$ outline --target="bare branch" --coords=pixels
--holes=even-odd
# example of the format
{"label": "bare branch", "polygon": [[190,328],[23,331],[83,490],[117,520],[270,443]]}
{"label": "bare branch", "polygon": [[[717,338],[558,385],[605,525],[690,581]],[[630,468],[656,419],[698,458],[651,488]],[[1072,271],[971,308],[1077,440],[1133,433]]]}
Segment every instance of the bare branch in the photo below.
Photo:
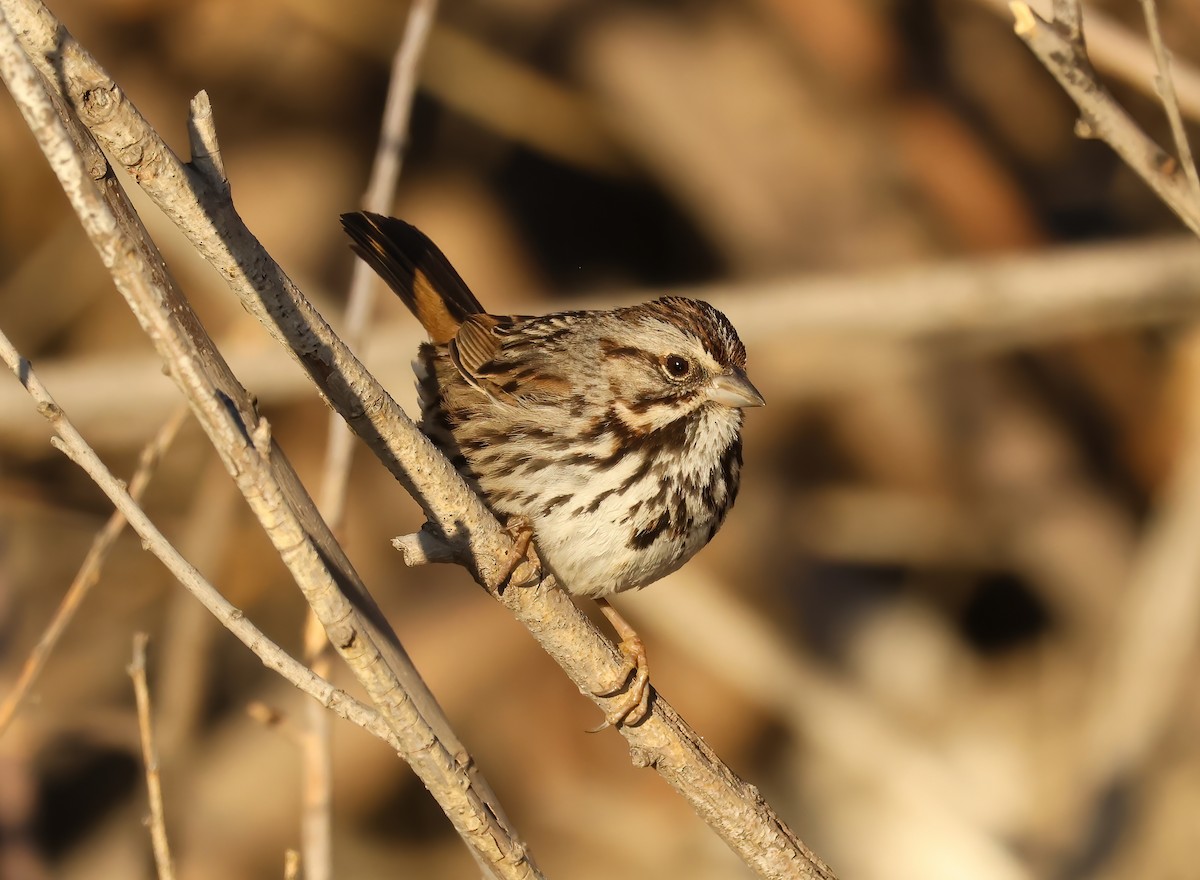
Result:
{"label": "bare branch", "polygon": [[136,700],[139,732],[142,749],[150,811],[149,824],[154,854],[159,880],[172,880],[175,876],[165,824],[160,774],[151,718],[150,699],[146,676],[146,648],[149,636],[140,632],[133,637],[133,659],[127,670],[133,682]]}
{"label": "bare branch", "polygon": [[[44,8],[28,0],[0,0],[0,8],[20,16],[18,29],[31,57],[44,65],[51,56],[61,66],[49,82],[68,91],[63,99],[78,109],[86,124],[227,280],[247,308],[294,354],[330,405],[335,407],[420,503],[454,545],[477,580],[497,594],[511,540],[451,466],[419,432],[250,234],[223,193],[213,191],[201,176],[183,166],[107,76]],[[621,727],[637,764],[654,767],[755,871],[768,878],[833,876],[752,788],[738,778],[660,697],[650,718],[635,727]],[[614,678],[622,663],[616,649],[548,578],[540,588],[506,590],[499,597],[584,692],[594,693]],[[377,668],[378,644],[365,653],[358,638],[369,632],[332,616],[325,622],[333,642],[357,671]],[[261,456],[238,456],[231,469],[260,493],[264,474]],[[240,388],[221,388],[241,424],[258,425],[258,420]],[[397,691],[378,691],[376,682],[365,682],[386,716],[412,708],[395,704]],[[289,563],[297,547],[272,535]],[[210,437],[223,430],[225,416],[213,412]],[[278,516],[285,496],[270,499],[269,515]],[[507,852],[522,867],[533,870],[518,848]],[[596,698],[603,711],[615,706],[620,697]],[[495,814],[483,826],[499,841]],[[431,757],[423,752],[410,758],[418,769]],[[336,597],[309,594],[310,603],[325,603]],[[414,730],[398,727],[393,729],[404,742]],[[302,498],[302,490],[289,483],[289,496]],[[305,534],[288,534],[304,549]],[[236,438],[221,436],[221,448]],[[466,816],[479,816],[476,803]]]}
{"label": "bare branch", "polygon": [[1082,50],[1084,46],[1084,41],[1082,19],[1082,6],[1080,0],[1053,0],[1052,11],[1054,23],[1061,27],[1067,40],[1076,45]]}
{"label": "bare branch", "polygon": [[[1115,623],[1106,645],[1105,668],[1096,681],[1088,723],[1087,782],[1096,803],[1103,803],[1116,786],[1137,776],[1153,745],[1161,740],[1186,684],[1194,660],[1200,595],[1194,587],[1200,574],[1200,557],[1194,537],[1200,525],[1200,413],[1193,394],[1188,396],[1178,455],[1169,481],[1146,529],[1132,575],[1133,582],[1112,618]],[[1196,233],[1200,236],[1200,182],[1185,129],[1154,0],[1141,0],[1157,70],[1155,85],[1167,113],[1180,162],[1168,158],[1146,137],[1096,81],[1079,40],[1064,54],[1055,34],[1025,3],[1012,3],[1017,32],[1077,104],[1092,134],[1105,140]],[[1200,378],[1200,336],[1193,327],[1177,350],[1188,388],[1194,391]]]}
{"label": "bare branch", "polygon": [[[410,5],[406,27],[393,61],[392,73],[377,150],[363,206],[368,210],[387,213],[392,202],[401,167],[417,80],[418,64],[436,13],[437,0],[416,0]],[[329,716],[312,702],[306,707],[307,733],[302,742],[304,781],[302,788],[302,839],[306,880],[329,880],[332,876],[332,766]],[[335,534],[340,532],[344,518],[346,496],[355,445],[339,414],[330,412],[326,452],[322,477],[319,508]],[[374,276],[365,264],[356,261],[345,313],[345,334],[347,345],[357,349],[365,339],[374,300]],[[308,611],[304,635],[306,661],[319,674],[328,675],[330,648],[314,612]]]}
{"label": "bare branch", "polygon": [[433,563],[446,563],[456,561],[458,555],[454,547],[450,545],[428,528],[423,528],[419,532],[394,538],[391,544],[401,552],[405,565],[412,567]]}
{"label": "bare branch", "polygon": [[1193,201],[1200,207],[1200,181],[1184,125],[1172,74],[1170,54],[1166,48],[1162,36],[1155,0],[1141,0],[1149,38],[1155,56],[1158,73],[1155,79],[1156,90],[1161,99],[1170,124],[1180,162],[1192,188]]}
{"label": "bare branch", "polygon": [[[4,733],[40,675],[59,640],[99,577],[109,553],[126,525],[126,518],[117,509],[97,534],[85,558],[53,617],[22,667],[16,683],[0,705],[0,737]],[[170,446],[188,414],[187,407],[179,407],[140,454],[137,468],[129,484],[129,495],[136,501],[140,500],[162,457]]]}
{"label": "bare branch", "polygon": [[402,40],[394,57],[379,141],[363,206],[367,210],[383,212],[390,208],[402,167],[409,134],[409,121],[417,84],[420,62],[435,21],[438,0],[412,0]]}
{"label": "bare branch", "polygon": [[[1152,80],[1157,67],[1153,53],[1142,37],[1093,4],[1088,8],[1086,44],[1088,54],[1096,68],[1106,75],[1148,94],[1153,94]],[[1082,41],[1082,5],[1076,0],[1030,0],[1029,5],[1060,26],[1068,40],[1073,42],[1072,31],[1078,32]],[[1200,119],[1200,70],[1190,64],[1178,62],[1173,65],[1180,104],[1185,116],[1194,121]],[[1009,0],[975,0],[980,4],[1007,18],[1012,15]]]}
{"label": "bare branch", "polygon": [[[387,214],[390,210],[401,168],[417,81],[419,62],[435,18],[437,0],[413,0],[402,40],[394,56],[390,83],[377,148],[363,205],[365,210]],[[341,520],[352,449],[351,437],[344,429],[342,420],[336,413],[331,415],[327,455],[323,475],[320,509],[336,530]],[[348,348],[357,349],[363,341],[373,307],[377,277],[365,263],[355,260],[346,308],[344,338]]]}
{"label": "bare branch", "polygon": [[[304,734],[299,737],[302,773],[301,798],[301,842],[306,880],[328,880],[333,877],[333,839],[332,826],[333,770],[330,717],[319,704],[308,702],[304,708]],[[304,635],[304,662],[317,674],[328,679],[331,666],[331,649],[319,619],[310,608],[305,618]]]}
{"label": "bare branch", "polygon": [[0,359],[18,378],[57,435],[51,442],[84,471],[119,510],[153,555],[161,561],[171,574],[270,669],[338,715],[380,738],[399,751],[400,741],[389,731],[378,712],[354,699],[298,662],[270,640],[250,622],[187,562],[154,525],[130,495],[122,482],[111,473],[79,433],[42,383],[28,361],[21,357],[4,334],[0,331]]}
{"label": "bare branch", "polygon": [[190,105],[188,123],[189,142],[192,156],[191,163],[198,173],[204,176],[215,189],[228,188],[228,181],[214,123],[211,101],[206,91],[201,91],[193,99]]}
{"label": "bare branch", "polygon": [[1015,31],[1078,106],[1087,136],[1102,139],[1144,180],[1193,232],[1200,234],[1200,206],[1193,197],[1192,189],[1179,165],[1144,133],[1098,81],[1080,44],[1070,42],[1058,29],[1035,12],[1022,0],[1009,3],[1015,20]]}
{"label": "bare branch", "polygon": [[[182,389],[225,464],[338,649],[375,702],[402,753],[435,796],[461,836],[496,877],[538,877],[536,868],[491,804],[496,799],[457,739],[381,613],[323,523],[245,390],[238,383],[163,268],[163,264],[94,142],[69,111],[54,105],[43,81],[20,47],[6,16],[25,14],[18,27],[24,36],[40,26],[50,26],[60,59],[85,57],[82,49],[54,25],[44,6],[5,2],[0,20],[0,71],[117,286]],[[155,171],[182,169],[162,142],[142,144],[121,127],[122,94],[100,70],[82,68],[70,101],[121,143],[113,147],[130,163],[133,174],[153,177]],[[24,380],[30,370],[9,347],[13,368]],[[202,179],[193,175],[189,185],[210,189]]]}

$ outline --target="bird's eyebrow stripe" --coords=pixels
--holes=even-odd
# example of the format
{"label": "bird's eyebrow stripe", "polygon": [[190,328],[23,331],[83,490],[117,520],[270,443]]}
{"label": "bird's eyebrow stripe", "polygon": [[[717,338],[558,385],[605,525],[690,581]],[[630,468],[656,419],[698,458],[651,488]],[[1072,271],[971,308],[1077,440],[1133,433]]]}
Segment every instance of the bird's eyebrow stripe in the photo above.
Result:
{"label": "bird's eyebrow stripe", "polygon": [[621,358],[643,360],[657,367],[659,361],[658,357],[648,351],[635,347],[621,344],[610,338],[603,338],[598,342],[605,359]]}

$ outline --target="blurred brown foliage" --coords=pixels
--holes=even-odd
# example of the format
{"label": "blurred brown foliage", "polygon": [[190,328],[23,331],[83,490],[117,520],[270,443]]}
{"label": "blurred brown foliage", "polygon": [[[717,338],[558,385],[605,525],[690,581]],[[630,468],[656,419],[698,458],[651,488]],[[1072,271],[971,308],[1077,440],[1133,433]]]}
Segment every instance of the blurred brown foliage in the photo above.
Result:
{"label": "blurred brown foliage", "polygon": [[[617,603],[645,630],[656,686],[844,878],[1194,876],[1195,816],[1200,809],[1200,703],[1187,695],[1197,672],[1191,461],[1200,343],[1187,324],[1136,321],[1137,326],[974,353],[884,338],[748,338],[751,374],[770,404],[749,416],[743,493],[722,535],[676,577]],[[428,51],[396,213],[427,230],[493,312],[627,300],[632,291],[721,283],[735,324],[741,285],[810,273],[847,274],[1177,231],[1177,224],[1103,145],[1073,139],[1071,105],[994,12],[967,0],[914,3],[801,0],[660,3],[480,0],[444,4]],[[249,719],[246,704],[263,700],[298,725],[301,701],[208,618],[127,534],[0,749],[0,877],[151,877],[132,694],[124,671],[134,630],[148,630],[169,829],[182,878],[276,876],[297,835],[297,751],[284,733]],[[358,207],[404,8],[386,1],[54,0],[53,9],[181,153],[188,99],[202,87],[210,92],[235,201],[251,228],[336,325],[352,263],[336,215]],[[350,554],[550,877],[730,877],[746,870],[653,774],[632,767],[620,736],[584,734],[597,715],[523,631],[456,569],[405,570],[387,540],[420,525],[418,508],[364,455],[355,466],[344,538]],[[128,475],[140,448],[176,403],[146,341],[113,289],[10,100],[0,103],[0,323],[117,474]],[[50,446],[22,397],[5,387],[0,408],[0,693],[8,689],[109,510],[88,480]],[[147,509],[190,559],[270,635],[298,654],[304,606],[197,430],[178,439],[148,491]],[[406,767],[381,744],[340,723],[334,733],[336,875],[466,876],[473,870],[455,835]],[[324,450],[326,415],[309,388],[169,225],[147,208],[146,221],[174,273],[266,412],[283,447],[314,486]],[[364,359],[406,400],[416,328],[397,302],[383,302]],[[1183,4],[1162,10],[1168,42],[1181,53],[1200,36],[1200,13]],[[1166,125],[1149,97],[1119,88],[1118,97],[1162,144]]]}

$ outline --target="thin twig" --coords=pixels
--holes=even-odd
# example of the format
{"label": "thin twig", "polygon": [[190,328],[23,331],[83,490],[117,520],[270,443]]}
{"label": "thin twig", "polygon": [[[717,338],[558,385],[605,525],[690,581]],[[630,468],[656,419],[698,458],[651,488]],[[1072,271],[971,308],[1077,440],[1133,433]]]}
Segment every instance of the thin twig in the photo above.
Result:
{"label": "thin twig", "polygon": [[0,330],[0,360],[15,374],[57,434],[51,443],[83,470],[122,514],[150,552],[161,561],[171,574],[270,669],[345,719],[382,739],[398,751],[400,743],[383,722],[377,711],[354,699],[295,660],[246,619],[242,611],[231,604],[177,551],[146,515],[119,479],[110,472],[51,396],[28,361],[22,357]]}
{"label": "thin twig", "polygon": [[[1161,741],[1194,664],[1200,594],[1194,589],[1200,574],[1200,557],[1195,538],[1200,522],[1200,408],[1193,402],[1200,383],[1200,336],[1194,329],[1176,350],[1190,391],[1178,456],[1153,517],[1149,520],[1134,567],[1131,586],[1116,612],[1102,674],[1096,678],[1087,730],[1086,768],[1088,788],[1099,814],[1110,809],[1111,792],[1137,777],[1153,746]],[[1156,89],[1167,113],[1179,157],[1176,164],[1146,137],[1096,81],[1080,41],[1064,51],[1055,32],[1024,3],[1012,3],[1017,32],[1077,104],[1092,134],[1105,140],[1196,233],[1200,236],[1200,180],[1187,138],[1154,0],[1141,0],[1157,68]],[[1187,184],[1180,180],[1180,164]]]}
{"label": "thin twig", "polygon": [[[365,210],[389,214],[402,167],[420,60],[436,15],[437,0],[416,0],[411,5],[402,40],[394,56],[379,138],[369,181],[362,206]],[[327,449],[319,508],[336,531],[343,518],[344,502],[354,444],[342,418],[335,412],[330,417]],[[345,314],[345,327],[342,335],[349,349],[358,349],[365,340],[377,288],[377,276],[364,261],[355,260]]]}
{"label": "thin twig", "polygon": [[[457,831],[492,876],[517,879],[541,876],[536,866],[503,817],[490,786],[461,743],[383,615],[317,511],[245,388],[240,385],[176,286],[93,137],[74,112],[85,115],[142,183],[168,172],[190,192],[229,193],[195,170],[184,167],[161,140],[142,151],[142,118],[130,129],[125,95],[39,3],[28,0],[0,1],[0,72],[117,287],[152,342],[307,601],[317,611],[330,639],[375,703],[403,755],[435,797]],[[186,211],[186,227],[207,230],[220,241],[251,235],[235,215],[218,218],[197,206],[199,213]],[[42,78],[32,64],[47,62],[45,53],[24,53],[18,41],[36,35],[53,40],[55,62]],[[263,271],[276,279],[280,275],[248,254],[235,275]],[[49,89],[65,86],[64,78],[81,91],[68,100]],[[309,364],[324,363],[325,353],[308,350]],[[65,77],[61,65],[76,65],[79,78]],[[11,14],[20,20],[15,31],[7,19]],[[313,311],[311,319],[327,326]]]}
{"label": "thin twig", "polygon": [[[394,59],[378,145],[364,202],[365,209],[386,214],[390,209],[403,161],[420,59],[436,14],[437,0],[416,0],[410,5],[406,26]],[[302,741],[303,768],[301,837],[306,880],[329,880],[332,876],[332,794],[333,776],[329,715],[318,705],[310,702],[306,707],[306,735]],[[322,474],[319,509],[335,534],[341,532],[355,441],[340,415],[329,413],[325,462]],[[374,273],[361,261],[355,261],[345,313],[344,336],[349,347],[358,349],[365,340],[375,297]],[[304,629],[305,660],[319,675],[329,676],[331,649],[318,619],[310,607]]]}
{"label": "thin twig", "polygon": [[1149,38],[1155,57],[1158,73],[1155,79],[1156,89],[1161,99],[1169,121],[1180,162],[1191,185],[1194,202],[1200,207],[1200,180],[1184,124],[1171,69],[1171,58],[1163,40],[1155,0],[1141,0]]}
{"label": "thin twig", "polygon": [[142,749],[150,812],[149,821],[152,843],[159,880],[174,880],[174,871],[166,829],[158,758],[153,733],[150,699],[146,676],[146,648],[148,640],[147,634],[138,631],[133,638],[133,659],[127,670],[132,679],[136,698],[139,733]]}
{"label": "thin twig", "polygon": [[[160,753],[169,767],[175,758],[187,761],[193,737],[200,731],[206,707],[210,706],[214,675],[212,654],[222,629],[204,607],[184,591],[176,591],[170,598],[160,629],[159,663],[153,691],[157,712]],[[196,475],[182,527],[176,532],[175,547],[200,570],[215,570],[231,551],[231,544],[238,530],[237,512],[241,499],[234,483],[227,478],[219,461],[211,457]]]}
{"label": "thin twig", "polygon": [[1102,139],[1142,178],[1194,233],[1200,234],[1200,205],[1194,197],[1192,188],[1177,162],[1143,132],[1096,78],[1081,43],[1073,43],[1058,28],[1040,16],[1023,0],[1015,0],[1009,4],[1014,20],[1014,30],[1078,106],[1087,136]]}
{"label": "thin twig", "polygon": [[221,151],[215,130],[211,101],[206,91],[202,91],[193,98],[189,109],[188,130],[191,153],[191,164],[208,180],[216,187],[228,187],[228,180]]}
{"label": "thin twig", "polygon": [[[51,620],[23,665],[15,685],[0,704],[0,737],[5,732],[42,672],[58,642],[92,588],[98,581],[108,555],[126,525],[125,516],[115,510],[95,537],[89,550]],[[139,501],[162,457],[170,446],[188,414],[187,408],[181,405],[141,452],[137,468],[129,484],[129,495]]]}
{"label": "thin twig", "polygon": [[[304,731],[299,740],[301,759],[301,843],[306,880],[328,880],[333,877],[333,835],[332,830],[333,766],[330,717],[318,704],[310,702],[304,706]],[[310,607],[306,613],[303,637],[304,645],[304,661],[316,674],[330,678],[332,650],[319,619]]]}
{"label": "thin twig", "polygon": [[[309,701],[304,708],[304,733],[299,738],[301,761],[301,843],[306,880],[328,880],[333,877],[333,844],[332,821],[333,786],[334,781],[331,736],[332,732],[329,715],[319,704]],[[304,661],[316,674],[326,678],[330,678],[332,650],[320,621],[310,607],[305,617],[304,634]]]}
{"label": "thin twig", "polygon": [[[462,562],[527,628],[584,693],[600,692],[622,667],[617,649],[547,576],[541,588],[498,590],[508,575],[504,559],[513,542],[468,485],[358,361],[245,226],[228,197],[182,163],[97,64],[44,7],[31,0],[0,0],[0,8],[20,14],[19,33],[34,61],[44,66],[53,88],[64,88],[66,103],[78,109],[87,127],[134,175],[138,183],[225,278],[244,305],[294,355],[328,403],[338,410],[462,553]],[[653,767],[752,869],[767,878],[828,878],[834,876],[751,786],[746,785],[659,696],[650,717],[638,726],[621,726],[636,764]],[[356,602],[370,602],[371,617],[357,618],[340,591],[306,593],[306,598],[330,617],[323,619],[332,641],[369,690],[401,741],[416,745],[416,731],[397,723],[400,714],[413,711],[394,684],[386,691],[376,676],[393,668],[382,662],[375,605],[358,580],[351,582]],[[436,795],[469,808],[443,806],[466,840],[503,860],[493,867],[510,875],[537,871],[496,812],[487,813],[495,798],[483,801],[482,780],[463,752],[452,753],[453,768],[433,764],[426,739],[421,751],[405,752],[417,772],[439,771],[429,787],[450,783],[449,769],[458,769],[474,787],[457,791],[437,789]],[[238,456],[236,475],[253,505],[265,505],[264,518],[284,513],[283,498],[261,492],[270,483],[259,456]],[[310,549],[302,534],[278,528],[268,531],[289,564]],[[243,427],[261,422],[240,386],[229,402]],[[431,725],[443,718],[429,692],[417,681],[409,683]],[[205,418],[222,416],[204,410],[202,420],[211,436],[226,428]],[[594,698],[604,713],[615,708],[620,696]],[[224,445],[238,439],[221,435],[222,455],[235,455]],[[434,726],[443,743],[454,734]],[[188,310],[185,300],[172,301],[172,309]],[[172,362],[172,375],[179,379],[180,365]],[[513,579],[523,580],[527,572],[518,569]],[[321,549],[343,555],[322,541]]]}
{"label": "thin twig", "polygon": [[[437,0],[416,0],[411,4],[403,36],[394,57],[379,139],[368,185],[363,201],[364,210],[386,213],[390,208],[402,166],[420,59],[436,14]],[[330,444],[323,476],[321,510],[335,530],[343,519],[346,488],[353,445],[340,417],[335,413],[330,416]],[[355,261],[345,315],[343,337],[352,349],[364,343],[370,319],[376,286],[374,273],[360,261]]]}
{"label": "thin twig", "polygon": [[[1095,67],[1106,75],[1148,94],[1153,94],[1153,77],[1157,67],[1152,51],[1141,36],[1096,6],[1089,5],[1087,16],[1087,51]],[[1181,107],[1185,116],[1193,121],[1200,120],[1200,69],[1183,61],[1173,64],[1175,82]],[[1078,0],[1041,0],[1030,5],[1062,26],[1069,40],[1073,31],[1081,34],[1082,8]],[[1011,13],[1009,0],[975,0],[1003,17],[1009,17]]]}

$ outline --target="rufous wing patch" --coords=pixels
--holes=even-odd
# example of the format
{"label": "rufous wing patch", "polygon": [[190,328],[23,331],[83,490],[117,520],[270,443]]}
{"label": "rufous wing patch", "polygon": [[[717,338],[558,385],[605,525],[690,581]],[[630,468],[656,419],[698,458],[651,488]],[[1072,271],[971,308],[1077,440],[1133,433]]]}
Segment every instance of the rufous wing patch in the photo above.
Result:
{"label": "rufous wing patch", "polygon": [[500,342],[492,331],[498,323],[494,317],[484,314],[472,316],[462,323],[450,345],[451,356],[455,364],[465,377],[474,384],[477,383],[481,369],[495,358],[500,352]]}

